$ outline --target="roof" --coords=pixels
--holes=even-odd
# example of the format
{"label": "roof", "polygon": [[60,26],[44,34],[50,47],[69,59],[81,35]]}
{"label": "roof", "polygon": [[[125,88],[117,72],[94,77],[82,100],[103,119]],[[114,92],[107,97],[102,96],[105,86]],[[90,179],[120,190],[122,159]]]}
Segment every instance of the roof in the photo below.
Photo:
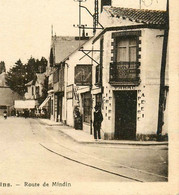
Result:
{"label": "roof", "polygon": [[121,17],[124,19],[128,19],[135,22],[139,23],[152,24],[156,24],[163,25],[167,23],[167,12],[165,11],[156,10],[138,9],[129,8],[113,7],[106,7],[108,6],[104,7],[104,10],[108,13],[113,17],[119,18]]}
{"label": "roof", "polygon": [[36,73],[37,78],[37,82],[40,84],[43,84],[44,83],[45,75],[44,73]]}
{"label": "roof", "polygon": [[45,73],[36,73],[36,77],[35,75],[34,79],[24,85],[27,86],[35,85],[36,82],[40,83],[38,84],[43,84],[44,82],[45,77]]}
{"label": "roof", "polygon": [[71,36],[54,36],[52,39],[52,46],[54,49],[55,63],[60,63],[62,61],[73,52],[78,48],[79,48],[79,44],[80,45],[87,41],[88,40],[80,40],[80,41],[75,38],[77,37]]}

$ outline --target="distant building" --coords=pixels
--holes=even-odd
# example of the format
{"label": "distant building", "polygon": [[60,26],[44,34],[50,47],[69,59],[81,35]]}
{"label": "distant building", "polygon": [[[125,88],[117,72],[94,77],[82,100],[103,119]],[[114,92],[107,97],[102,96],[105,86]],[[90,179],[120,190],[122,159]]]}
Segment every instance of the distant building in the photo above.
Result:
{"label": "distant building", "polygon": [[7,110],[9,116],[11,113],[11,112],[14,108],[14,101],[16,100],[20,100],[24,98],[18,94],[10,89],[6,84],[5,77],[6,77],[6,73],[4,72],[0,74],[0,116],[2,116],[5,109],[6,110]]}
{"label": "distant building", "polygon": [[0,64],[0,74],[7,71],[6,70],[6,69],[4,61],[1,61]]}
{"label": "distant building", "polygon": [[36,73],[36,77],[34,78],[35,79],[26,84],[27,90],[27,92],[25,94],[25,99],[28,100],[38,100],[41,96],[42,98],[43,93],[42,91],[43,89],[45,77],[45,73],[41,74]]}
{"label": "distant building", "polygon": [[76,50],[79,48],[79,44],[83,44],[85,42],[90,38],[88,37],[84,37],[79,40],[79,37],[63,36],[52,36],[51,45],[49,64],[50,66],[47,70],[49,76],[48,83],[48,96],[46,100],[40,107],[41,108],[43,107],[48,108],[48,112],[50,112],[50,118],[53,120],[57,121],[66,122],[65,105],[65,100],[64,93],[65,87],[64,89],[65,84],[64,81],[65,71],[65,67],[66,65],[62,62]]}

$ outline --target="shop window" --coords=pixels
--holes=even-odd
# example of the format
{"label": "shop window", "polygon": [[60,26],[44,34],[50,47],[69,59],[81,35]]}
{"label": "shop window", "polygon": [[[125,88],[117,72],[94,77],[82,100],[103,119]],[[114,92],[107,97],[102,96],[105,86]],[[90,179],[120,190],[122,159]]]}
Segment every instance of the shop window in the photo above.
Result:
{"label": "shop window", "polygon": [[92,95],[88,92],[89,93],[85,93],[82,95],[83,101],[83,121],[89,123],[90,123],[92,116],[91,117],[92,113]]}

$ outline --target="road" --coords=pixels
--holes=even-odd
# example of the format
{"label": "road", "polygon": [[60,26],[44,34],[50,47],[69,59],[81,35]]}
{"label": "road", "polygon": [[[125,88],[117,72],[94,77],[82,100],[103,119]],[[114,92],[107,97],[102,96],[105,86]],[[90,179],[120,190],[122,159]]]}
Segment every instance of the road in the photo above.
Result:
{"label": "road", "polygon": [[[1,150],[0,167],[0,174],[1,182],[8,183],[13,186],[36,185],[39,183],[41,185],[45,182],[56,185],[58,183],[62,183],[68,186],[75,182],[126,182],[167,181],[168,151],[166,147],[162,146],[131,146],[109,145],[93,144],[95,145],[81,144],[75,142],[67,136],[59,131],[60,126],[56,126],[52,127],[41,124],[38,119],[29,119],[10,117],[6,120],[0,117],[0,140]],[[28,182],[25,185],[24,182]]]}

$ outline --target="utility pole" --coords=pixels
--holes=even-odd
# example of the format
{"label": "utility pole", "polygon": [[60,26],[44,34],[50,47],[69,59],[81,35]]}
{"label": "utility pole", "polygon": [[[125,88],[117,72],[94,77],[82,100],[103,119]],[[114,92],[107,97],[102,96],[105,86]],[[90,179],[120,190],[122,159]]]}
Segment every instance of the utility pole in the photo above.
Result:
{"label": "utility pole", "polygon": [[163,46],[162,55],[161,65],[160,80],[160,84],[159,101],[159,105],[158,120],[158,124],[157,133],[158,141],[160,141],[162,132],[163,121],[164,111],[164,107],[165,89],[165,73],[166,67],[167,49],[168,43],[169,25],[169,1],[167,0],[167,6],[166,13],[167,11],[166,26],[164,32]]}
{"label": "utility pole", "polygon": [[141,9],[141,0],[139,0],[139,9]]}

